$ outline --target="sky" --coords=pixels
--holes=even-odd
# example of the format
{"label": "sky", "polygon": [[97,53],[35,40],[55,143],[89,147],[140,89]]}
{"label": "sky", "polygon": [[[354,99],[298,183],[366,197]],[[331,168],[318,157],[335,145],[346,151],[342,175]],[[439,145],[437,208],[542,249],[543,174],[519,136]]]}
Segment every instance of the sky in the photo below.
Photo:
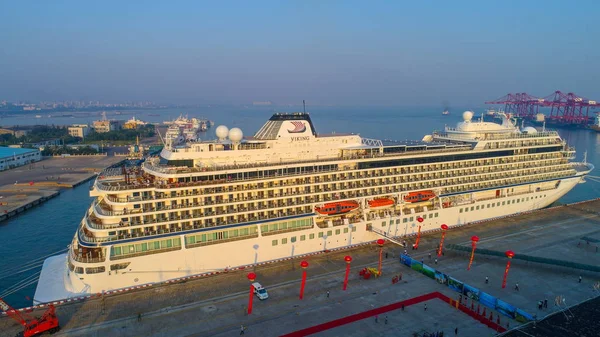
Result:
{"label": "sky", "polygon": [[513,92],[523,92],[542,97],[559,90],[599,100],[600,25],[597,19],[600,2],[580,0],[573,4],[561,1],[162,1],[0,1],[0,99],[37,101],[44,100],[97,100],[114,102],[147,100],[164,103],[195,104],[239,104],[269,100],[280,104],[297,103],[304,99],[315,104],[408,106],[465,105],[479,104]]}

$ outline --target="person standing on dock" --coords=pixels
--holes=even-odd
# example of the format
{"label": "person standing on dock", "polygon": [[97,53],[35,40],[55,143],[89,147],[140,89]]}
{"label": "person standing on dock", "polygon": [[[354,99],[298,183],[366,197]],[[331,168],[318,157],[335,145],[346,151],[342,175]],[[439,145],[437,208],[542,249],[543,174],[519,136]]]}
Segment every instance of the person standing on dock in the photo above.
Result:
{"label": "person standing on dock", "polygon": [[326,295],[328,299],[329,297],[330,299],[330,291],[327,291]]}
{"label": "person standing on dock", "polygon": [[489,279],[487,275],[485,278],[485,284],[489,284]]}
{"label": "person standing on dock", "polygon": [[240,335],[244,335],[245,333],[245,329],[246,329],[242,324],[240,330]]}
{"label": "person standing on dock", "polygon": [[519,291],[519,286],[517,282],[515,285],[515,288],[513,288],[517,291]]}

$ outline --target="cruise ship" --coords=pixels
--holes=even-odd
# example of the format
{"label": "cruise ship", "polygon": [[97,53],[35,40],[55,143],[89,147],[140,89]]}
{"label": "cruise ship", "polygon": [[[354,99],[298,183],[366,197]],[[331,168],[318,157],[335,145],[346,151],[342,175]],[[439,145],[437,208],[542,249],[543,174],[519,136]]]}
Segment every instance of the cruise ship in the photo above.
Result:
{"label": "cruise ship", "polygon": [[165,147],[159,157],[149,158],[139,166],[126,169],[107,169],[95,180],[90,193],[95,199],[78,226],[67,253],[45,260],[34,298],[35,304],[159,282],[334,249],[347,248],[374,241],[382,237],[400,237],[422,231],[438,229],[442,223],[453,226],[547,207],[580,183],[593,168],[592,164],[572,162],[576,152],[554,131],[541,132],[531,127],[521,129],[503,112],[501,123],[485,122],[467,111],[457,125],[425,136],[421,142],[395,142],[364,138],[356,134],[318,134],[308,113],[275,113],[253,137],[244,137],[240,129],[219,126],[214,141],[186,142]]}

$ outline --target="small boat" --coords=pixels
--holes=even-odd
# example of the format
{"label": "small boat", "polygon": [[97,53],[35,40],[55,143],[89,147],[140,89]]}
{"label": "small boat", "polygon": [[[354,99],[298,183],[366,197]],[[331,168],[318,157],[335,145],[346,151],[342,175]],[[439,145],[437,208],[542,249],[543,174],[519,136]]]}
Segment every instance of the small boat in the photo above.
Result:
{"label": "small boat", "polygon": [[358,209],[359,205],[357,201],[343,201],[339,202],[326,203],[321,207],[315,207],[315,211],[322,215],[335,215],[347,213],[354,210]]}
{"label": "small boat", "polygon": [[376,208],[392,207],[395,203],[393,199],[389,198],[378,198],[376,199],[371,200],[368,202],[370,209]]}
{"label": "small boat", "polygon": [[444,110],[442,113],[442,115],[446,115],[444,116],[450,115],[450,112],[448,110]]}
{"label": "small boat", "polygon": [[412,203],[416,202],[420,202],[427,201],[431,199],[436,197],[435,193],[433,191],[427,190],[425,191],[411,192],[406,196],[404,197],[404,201]]}

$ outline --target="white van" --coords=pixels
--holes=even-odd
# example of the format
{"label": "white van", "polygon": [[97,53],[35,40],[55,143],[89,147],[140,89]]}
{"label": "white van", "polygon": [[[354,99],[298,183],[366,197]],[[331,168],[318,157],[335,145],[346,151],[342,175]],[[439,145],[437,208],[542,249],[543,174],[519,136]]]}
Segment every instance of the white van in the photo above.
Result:
{"label": "white van", "polygon": [[254,292],[260,300],[264,300],[268,298],[269,296],[265,288],[263,288],[261,284],[257,282],[253,282],[252,285],[254,289]]}

